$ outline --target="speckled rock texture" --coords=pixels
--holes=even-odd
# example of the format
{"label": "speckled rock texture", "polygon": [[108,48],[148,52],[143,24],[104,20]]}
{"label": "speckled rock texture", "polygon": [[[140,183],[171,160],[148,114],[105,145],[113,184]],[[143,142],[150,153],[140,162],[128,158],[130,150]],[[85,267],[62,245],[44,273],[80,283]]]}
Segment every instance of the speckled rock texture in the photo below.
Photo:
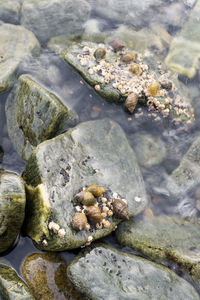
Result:
{"label": "speckled rock texture", "polygon": [[149,220],[138,220],[126,222],[120,225],[117,231],[117,238],[120,244],[130,247],[147,257],[157,262],[168,265],[173,262],[177,264],[177,270],[179,270],[187,273],[187,275],[197,288],[199,289],[200,285],[200,264],[199,266],[200,259],[199,255],[200,251],[200,224],[196,225],[186,221],[176,218],[163,216],[159,216]]}
{"label": "speckled rock texture", "polygon": [[19,77],[18,85],[9,96],[6,103],[6,108],[7,124],[9,136],[18,153],[23,159],[27,160],[33,150],[37,145],[45,140],[53,137],[63,130],[64,130],[76,124],[78,117],[74,111],[70,111],[61,101],[57,96],[34,80],[34,79],[27,75],[23,75]]}
{"label": "speckled rock texture", "polygon": [[[37,247],[50,251],[63,250],[77,248],[85,244],[89,236],[92,236],[94,240],[109,234],[122,219],[115,217],[108,217],[111,224],[109,228],[76,231],[71,227],[72,218],[75,213],[75,208],[72,201],[74,197],[84,186],[88,186],[92,184],[98,184],[118,193],[127,200],[128,210],[129,216],[136,215],[141,212],[146,207],[147,201],[143,180],[133,151],[129,145],[124,133],[119,125],[108,119],[84,122],[65,133],[55,138],[40,144],[33,153],[28,161],[26,169],[23,176],[27,184],[28,199],[26,225],[27,234],[35,241]],[[62,239],[56,234],[49,233],[48,225],[51,220],[65,230],[65,235]]]}
{"label": "speckled rock texture", "polygon": [[69,278],[78,290],[85,294],[88,298],[94,300],[101,299],[131,300],[136,299],[145,300],[156,299],[154,300],[163,299],[161,300],[177,299],[181,300],[188,299],[200,299],[194,288],[187,282],[184,279],[180,278],[168,269],[139,257],[122,252],[107,246],[99,246],[93,249],[86,250],[72,261],[68,268],[68,274]]}
{"label": "speckled rock texture", "polygon": [[190,14],[189,20],[185,23],[182,29],[173,40],[171,44],[170,49],[165,61],[168,66],[175,71],[182,75],[184,75],[190,78],[194,78],[196,71],[199,67],[200,49],[200,37],[199,33],[200,29],[200,22],[199,18],[200,10],[200,1],[198,0],[195,5]]}
{"label": "speckled rock texture", "polygon": [[33,300],[35,299],[29,289],[26,285],[17,274],[13,268],[6,265],[0,263],[0,299],[3,300]]}
{"label": "speckled rock texture", "polygon": [[19,24],[19,19],[20,9],[21,7],[20,0],[1,0],[0,5],[0,20],[1,20],[7,23],[15,24]]}
{"label": "speckled rock texture", "polygon": [[10,172],[0,171],[0,253],[6,251],[14,242],[21,228],[24,219],[26,198],[25,197],[25,191],[24,184],[22,178],[15,174]]}
{"label": "speckled rock texture", "polygon": [[15,73],[20,63],[26,59],[28,59],[29,55],[34,54],[38,54],[40,47],[39,43],[34,34],[23,27],[9,24],[0,25],[0,41],[1,39],[0,48],[0,93],[5,91],[10,88],[13,84],[15,80]]}
{"label": "speckled rock texture", "polygon": [[64,34],[67,35],[73,34],[75,35],[81,33],[84,22],[89,18],[90,14],[90,5],[84,0],[25,0],[22,6],[21,17],[21,24],[25,27],[34,32],[38,39],[42,42],[47,42],[51,37]]}

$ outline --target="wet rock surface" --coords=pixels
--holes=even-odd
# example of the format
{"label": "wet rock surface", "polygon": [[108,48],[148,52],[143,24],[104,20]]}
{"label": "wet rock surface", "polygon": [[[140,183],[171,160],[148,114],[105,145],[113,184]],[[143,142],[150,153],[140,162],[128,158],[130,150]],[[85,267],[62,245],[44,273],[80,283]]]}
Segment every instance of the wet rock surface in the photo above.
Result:
{"label": "wet rock surface", "polygon": [[166,300],[175,298],[178,299],[200,299],[194,288],[190,284],[173,273],[173,272],[166,268],[151,262],[133,255],[118,251],[113,248],[106,246],[99,246],[95,248],[87,250],[74,259],[68,268],[68,276],[78,290],[85,294],[90,299],[146,299],[166,299]]}
{"label": "wet rock surface", "polygon": [[19,176],[14,173],[6,172],[1,170],[0,173],[0,253],[6,251],[14,242],[16,238],[19,233],[24,219],[25,211],[25,203],[26,201],[25,196],[25,192],[23,180]]}
{"label": "wet rock surface", "polygon": [[89,18],[90,12],[90,7],[88,3],[84,0],[54,0],[50,2],[47,0],[38,1],[32,0],[25,0],[22,6],[21,17],[21,24],[25,27],[34,32],[37,37],[41,42],[45,42],[49,40],[52,36],[62,35],[63,34],[67,35],[74,34],[80,34],[83,29],[83,23]]}
{"label": "wet rock surface", "polygon": [[199,224],[193,224],[175,217],[159,216],[160,217],[155,217],[150,220],[142,220],[128,221],[120,225],[117,231],[117,238],[120,244],[131,247],[139,253],[157,262],[168,265],[172,262],[177,263],[177,270],[185,272],[190,279],[199,290],[200,283],[200,269],[199,265],[200,241]]}
{"label": "wet rock surface", "polygon": [[[146,195],[143,180],[133,151],[129,145],[125,136],[119,125],[107,119],[96,121],[88,121],[77,126],[66,133],[48,141],[44,142],[37,147],[30,158],[23,176],[26,181],[28,197],[26,225],[27,233],[36,243],[37,247],[47,250],[63,250],[77,248],[89,241],[94,240],[109,234],[121,220],[116,217],[109,217],[110,225],[108,228],[85,230],[77,232],[73,229],[71,224],[75,209],[73,202],[75,196],[84,186],[88,186],[92,184],[97,184],[117,193],[127,200],[128,212],[129,216],[136,215],[142,211],[147,203]],[[58,231],[56,233],[48,227],[52,221],[57,224],[64,234],[61,239]]]}
{"label": "wet rock surface", "polygon": [[68,128],[74,125],[78,119],[78,117],[75,112],[64,106],[59,98],[49,90],[41,85],[28,75],[23,75],[19,77],[18,85],[8,97],[6,105],[6,111],[8,131],[10,138],[18,153],[23,159],[27,160],[35,147],[44,140],[49,139],[53,137],[63,130]]}
{"label": "wet rock surface", "polygon": [[1,0],[0,5],[0,20],[5,21],[3,22],[14,24],[18,24],[19,22],[20,7],[21,8],[20,0]]}

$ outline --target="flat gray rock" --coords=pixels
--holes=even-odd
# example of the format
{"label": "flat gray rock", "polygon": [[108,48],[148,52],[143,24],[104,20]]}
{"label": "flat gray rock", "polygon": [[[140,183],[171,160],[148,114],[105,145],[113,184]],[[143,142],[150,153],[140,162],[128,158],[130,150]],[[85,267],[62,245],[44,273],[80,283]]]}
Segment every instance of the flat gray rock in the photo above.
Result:
{"label": "flat gray rock", "polygon": [[[87,242],[89,237],[94,240],[107,235],[116,228],[121,219],[113,216],[109,216],[110,226],[101,229],[93,228],[89,231],[83,230],[77,232],[73,229],[71,224],[75,211],[73,200],[75,195],[84,187],[93,184],[100,185],[117,193],[127,200],[128,212],[129,216],[137,215],[145,208],[147,201],[144,184],[139,167],[134,153],[129,145],[125,135],[120,126],[108,119],[94,121],[89,121],[81,124],[61,135],[48,141],[42,143],[36,148],[28,161],[26,169],[23,176],[27,184],[28,199],[26,225],[27,234],[35,241],[37,247],[42,249],[56,251],[77,248],[83,245]],[[52,221],[65,231],[65,235],[61,239],[57,233],[53,235],[48,226]]]}
{"label": "flat gray rock", "polygon": [[34,79],[27,75],[22,75],[19,79],[17,88],[13,90],[13,91],[9,96],[6,103],[6,108],[7,124],[9,136],[18,153],[23,159],[27,160],[35,147],[40,143],[55,136],[60,132],[76,124],[78,117],[76,113],[65,106],[57,96],[34,80]]}
{"label": "flat gray rock", "polygon": [[132,248],[146,257],[157,262],[168,265],[173,262],[177,264],[179,270],[186,272],[190,279],[196,286],[199,290],[200,284],[200,225],[191,223],[177,218],[162,216],[155,217],[150,220],[145,219],[125,222],[118,227],[117,234],[117,238],[120,244],[127,246]]}
{"label": "flat gray rock", "polygon": [[3,22],[14,24],[18,24],[19,22],[19,17],[21,5],[20,0],[1,0],[0,5],[0,20],[5,21]]}
{"label": "flat gray rock", "polygon": [[135,299],[146,300],[161,300],[177,299],[181,300],[188,299],[186,300],[199,299],[198,295],[194,288],[186,281],[176,275],[168,269],[139,257],[122,252],[107,246],[99,246],[95,248],[88,250],[82,253],[72,261],[68,268],[68,277],[79,291],[86,295],[87,299],[98,300],[96,299],[121,300],[131,300]]}
{"label": "flat gray rock", "polygon": [[0,171],[0,253],[6,251],[14,242],[16,238],[20,231],[22,224],[24,220],[25,210],[25,205],[26,201],[24,184],[22,178],[15,174],[10,172]]}
{"label": "flat gray rock", "polygon": [[20,63],[26,59],[32,54],[38,54],[40,47],[39,43],[34,34],[23,27],[9,24],[4,24],[0,26],[0,42],[1,40],[0,47],[0,93],[4,92],[10,88],[13,84],[15,80],[15,73]]}
{"label": "flat gray rock", "polygon": [[21,24],[25,27],[34,32],[38,39],[42,42],[48,41],[51,37],[64,34],[67,35],[74,34],[74,35],[82,33],[84,22],[89,18],[90,14],[90,5],[84,0],[27,0],[23,2],[21,13]]}

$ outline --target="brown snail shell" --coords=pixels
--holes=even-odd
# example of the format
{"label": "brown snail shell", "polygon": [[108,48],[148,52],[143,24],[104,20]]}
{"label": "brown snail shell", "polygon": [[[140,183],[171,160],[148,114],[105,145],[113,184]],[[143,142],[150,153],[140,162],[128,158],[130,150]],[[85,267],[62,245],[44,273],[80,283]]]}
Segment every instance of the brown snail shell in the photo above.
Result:
{"label": "brown snail shell", "polygon": [[151,83],[149,87],[149,92],[151,96],[156,96],[158,92],[159,88],[159,83],[155,81]]}
{"label": "brown snail shell", "polygon": [[115,39],[113,40],[109,43],[113,49],[115,51],[113,52],[121,51],[125,46],[122,41],[118,39]]}
{"label": "brown snail shell", "polygon": [[128,52],[128,53],[123,54],[121,58],[122,61],[126,63],[133,62],[137,61],[136,60],[137,54],[132,52]]}
{"label": "brown snail shell", "polygon": [[103,48],[97,48],[94,53],[94,56],[96,59],[98,61],[104,58],[106,54],[106,50]]}
{"label": "brown snail shell", "polygon": [[85,210],[87,216],[89,220],[92,224],[96,224],[101,222],[103,218],[102,217],[101,212],[98,206],[88,206]]}
{"label": "brown snail shell", "polygon": [[93,205],[97,202],[96,201],[93,194],[90,192],[86,190],[84,190],[82,191],[77,194],[76,194],[75,198],[81,203],[84,205],[89,206],[89,205]]}
{"label": "brown snail shell", "polygon": [[115,215],[120,218],[126,220],[128,220],[129,219],[127,205],[125,202],[120,199],[112,199],[113,210],[114,214]]}
{"label": "brown snail shell", "polygon": [[142,70],[139,64],[132,64],[129,69],[130,72],[135,75],[140,75],[142,72]]}
{"label": "brown snail shell", "polygon": [[133,112],[135,109],[138,102],[138,95],[134,93],[131,93],[131,95],[130,93],[126,99],[125,103],[125,107],[127,108],[130,113],[134,113]]}
{"label": "brown snail shell", "polygon": [[90,185],[87,189],[87,191],[91,192],[94,196],[99,197],[101,197],[103,193],[107,192],[106,191],[104,187],[97,185]]}
{"label": "brown snail shell", "polygon": [[75,213],[75,214],[72,219],[72,225],[73,229],[77,230],[78,231],[85,229],[86,229],[87,222],[87,218],[85,214],[83,213]]}

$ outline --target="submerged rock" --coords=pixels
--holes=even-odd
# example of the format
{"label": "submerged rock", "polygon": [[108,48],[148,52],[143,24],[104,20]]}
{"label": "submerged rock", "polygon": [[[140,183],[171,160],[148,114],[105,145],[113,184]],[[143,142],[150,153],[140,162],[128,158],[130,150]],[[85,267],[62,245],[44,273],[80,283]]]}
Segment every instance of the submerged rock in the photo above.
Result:
{"label": "submerged rock", "polygon": [[4,92],[12,86],[14,82],[15,78],[15,73],[20,63],[26,59],[27,59],[30,54],[35,54],[39,53],[40,46],[38,41],[32,32],[29,31],[23,27],[9,24],[4,24],[0,26],[0,41],[1,39],[0,48],[0,93]]}
{"label": "submerged rock", "polygon": [[165,61],[168,66],[175,71],[182,75],[184,75],[190,78],[194,78],[196,71],[199,67],[200,49],[200,34],[199,36],[200,28],[200,22],[199,18],[200,10],[200,1],[198,0],[195,6],[191,12],[189,19],[184,25],[181,31],[173,40],[171,44],[170,49]]}
{"label": "submerged rock", "polygon": [[38,144],[47,139],[50,139],[63,130],[75,125],[78,117],[73,111],[68,110],[68,109],[55,94],[45,88],[27,75],[22,75],[19,79],[18,85],[9,96],[6,103],[6,111],[8,132],[11,140],[17,151],[23,159],[27,160],[33,150]]}
{"label": "submerged rock", "polygon": [[83,230],[77,232],[72,227],[72,219],[76,211],[74,204],[74,197],[85,186],[96,184],[110,190],[114,193],[113,198],[115,198],[118,194],[127,201],[128,212],[129,216],[136,215],[145,208],[147,201],[144,185],[134,152],[129,145],[124,133],[118,125],[108,119],[84,122],[65,133],[55,138],[40,144],[34,151],[28,161],[26,169],[23,176],[27,184],[27,198],[28,196],[26,226],[27,233],[35,242],[37,247],[42,249],[56,251],[77,248],[99,238],[107,235],[116,228],[121,219],[113,216],[108,217],[109,225],[96,230],[93,226],[89,231]]}
{"label": "submerged rock", "polygon": [[18,24],[19,22],[20,7],[21,8],[20,0],[1,0],[0,5],[0,20],[5,21],[3,22],[14,24]]}
{"label": "submerged rock", "polygon": [[186,281],[184,279],[180,278],[168,269],[139,257],[122,252],[107,246],[100,245],[98,247],[87,250],[82,253],[72,261],[68,268],[68,276],[78,291],[82,292],[87,298],[95,300],[100,299],[109,299],[123,300],[142,299],[140,300],[161,299],[165,300],[172,299],[178,299],[182,300],[187,299],[200,299],[194,288]]}
{"label": "submerged rock", "polygon": [[47,42],[51,37],[64,34],[67,35],[76,35],[81,33],[83,29],[83,25],[85,21],[89,18],[90,14],[90,5],[84,0],[54,0],[50,2],[47,0],[27,0],[23,2],[21,14],[21,24],[25,27],[34,32],[38,39],[42,42]]}
{"label": "submerged rock", "polygon": [[72,288],[70,284],[67,279],[67,266],[64,260],[60,255],[52,253],[34,253],[27,257],[23,264],[21,268],[23,277],[26,281],[33,293],[35,299],[41,299],[45,300],[50,299],[69,299],[69,298]]}
{"label": "submerged rock", "polygon": [[25,196],[25,192],[23,180],[16,174],[3,171],[0,171],[0,253],[6,251],[14,242],[21,228],[22,224],[24,220],[25,210],[25,203],[26,201]]}
{"label": "submerged rock", "polygon": [[157,262],[167,265],[171,263],[177,264],[177,271],[184,271],[190,279],[196,286],[199,290],[200,284],[200,264],[199,266],[200,258],[200,226],[172,217],[161,216],[143,220],[127,221],[120,225],[117,231],[117,238],[120,244],[124,246],[129,246],[143,255]]}
{"label": "submerged rock", "polygon": [[35,299],[29,289],[26,285],[17,274],[13,268],[8,266],[5,263],[1,264],[1,259],[0,262],[0,296],[2,300],[33,300]]}

